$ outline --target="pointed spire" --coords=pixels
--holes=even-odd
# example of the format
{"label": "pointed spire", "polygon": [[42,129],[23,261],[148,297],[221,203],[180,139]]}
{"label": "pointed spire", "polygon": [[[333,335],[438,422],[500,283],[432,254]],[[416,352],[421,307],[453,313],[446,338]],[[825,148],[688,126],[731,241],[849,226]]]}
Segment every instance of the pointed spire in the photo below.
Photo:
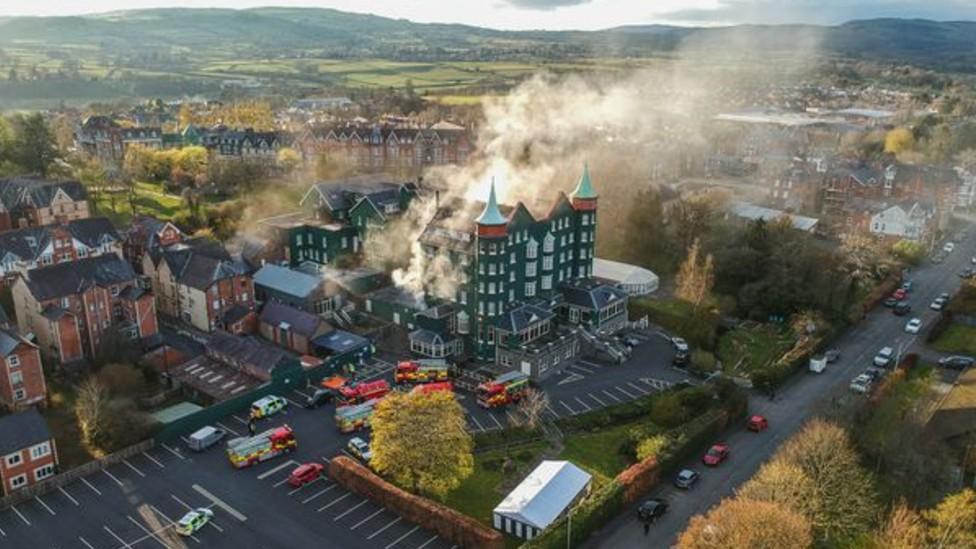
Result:
{"label": "pointed spire", "polygon": [[492,178],[489,198],[484,210],[477,219],[478,225],[487,225],[494,226],[507,224],[507,219],[501,213],[498,207],[496,199],[494,178]]}
{"label": "pointed spire", "polygon": [[584,164],[584,170],[576,188],[571,197],[578,199],[595,199],[598,197],[592,185],[590,178],[588,166],[588,162]]}

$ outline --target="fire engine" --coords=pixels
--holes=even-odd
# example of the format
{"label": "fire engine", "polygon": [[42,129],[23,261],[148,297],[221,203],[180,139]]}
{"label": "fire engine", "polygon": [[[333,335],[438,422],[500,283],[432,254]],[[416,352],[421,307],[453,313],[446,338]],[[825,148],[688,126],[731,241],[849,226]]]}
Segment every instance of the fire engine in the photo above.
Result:
{"label": "fire engine", "polygon": [[410,393],[423,393],[427,394],[437,392],[453,392],[453,384],[448,381],[446,382],[440,382],[423,384],[414,386]]}
{"label": "fire engine", "polygon": [[411,383],[415,384],[439,382],[449,381],[449,365],[445,360],[434,360],[412,360],[400,361],[396,368],[394,379],[397,384]]}
{"label": "fire engine", "polygon": [[371,400],[380,399],[390,392],[390,384],[385,380],[377,380],[371,382],[349,383],[339,388],[338,405],[343,406],[358,404]]}
{"label": "fire engine", "polygon": [[528,387],[529,378],[525,373],[514,371],[502,375],[491,381],[480,384],[477,388],[477,401],[480,406],[487,408],[502,407],[521,399]]}
{"label": "fire engine", "polygon": [[341,433],[351,433],[359,430],[368,427],[370,419],[376,405],[381,399],[374,399],[363,403],[354,405],[340,407],[336,411],[335,418],[336,424]]}
{"label": "fire engine", "polygon": [[297,449],[297,441],[291,428],[287,424],[266,431],[251,437],[241,437],[230,440],[227,444],[227,455],[233,466],[238,469],[245,468]]}

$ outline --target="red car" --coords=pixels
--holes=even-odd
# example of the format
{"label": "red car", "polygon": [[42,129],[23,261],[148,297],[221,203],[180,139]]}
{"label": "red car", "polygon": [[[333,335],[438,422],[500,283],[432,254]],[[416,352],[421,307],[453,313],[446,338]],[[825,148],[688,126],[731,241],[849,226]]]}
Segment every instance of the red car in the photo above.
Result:
{"label": "red car", "polygon": [[893,292],[892,297],[900,301],[905,300],[907,296],[907,292],[903,289],[899,288]]}
{"label": "red car", "polygon": [[703,457],[702,461],[705,466],[717,466],[727,459],[730,450],[728,444],[724,443],[715,443],[706,453]]}
{"label": "red car", "polygon": [[746,426],[749,431],[760,432],[768,428],[768,420],[764,417],[760,415],[754,415],[749,418]]}
{"label": "red car", "polygon": [[300,465],[292,471],[288,479],[288,484],[297,488],[309,483],[319,478],[324,470],[324,465],[319,463],[311,462]]}

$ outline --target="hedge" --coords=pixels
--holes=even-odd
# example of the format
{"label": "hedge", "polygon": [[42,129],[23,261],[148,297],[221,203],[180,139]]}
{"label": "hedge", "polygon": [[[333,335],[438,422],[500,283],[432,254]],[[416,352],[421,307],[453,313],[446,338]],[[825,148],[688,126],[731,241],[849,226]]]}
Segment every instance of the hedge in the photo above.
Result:
{"label": "hedge", "polygon": [[504,536],[499,532],[486,526],[475,519],[431,500],[405,491],[387,482],[377,475],[351,458],[344,456],[338,456],[329,461],[329,475],[336,483],[385,507],[390,509],[399,516],[424,528],[434,531],[440,536],[462,547],[478,549],[505,549]]}
{"label": "hedge", "polygon": [[750,374],[750,379],[755,387],[767,390],[771,390],[781,385],[797,371],[807,366],[809,359],[825,346],[826,338],[810,338],[804,346],[798,343],[775,362],[757,369]]}
{"label": "hedge", "polygon": [[939,339],[953,323],[954,317],[953,313],[949,311],[943,311],[936,322],[932,326],[928,332],[925,339],[926,343],[932,343]]}

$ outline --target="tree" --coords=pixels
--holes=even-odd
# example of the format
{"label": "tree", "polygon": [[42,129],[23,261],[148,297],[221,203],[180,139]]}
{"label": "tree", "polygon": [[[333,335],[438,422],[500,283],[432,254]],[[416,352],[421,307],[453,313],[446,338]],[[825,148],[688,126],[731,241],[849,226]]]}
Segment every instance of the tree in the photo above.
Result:
{"label": "tree", "polygon": [[729,548],[774,549],[785,548],[800,549],[814,547],[810,524],[803,516],[788,509],[771,503],[750,500],[749,499],[726,499],[706,514],[692,518],[687,528],[679,537],[676,545],[677,549],[725,549]]}
{"label": "tree", "polygon": [[106,416],[106,409],[109,398],[109,394],[106,388],[94,377],[86,379],[81,385],[75,403],[75,414],[79,424],[83,440],[87,445],[94,446],[96,441],[100,436]]}
{"label": "tree", "polygon": [[544,392],[530,388],[523,395],[516,405],[514,414],[509,416],[515,427],[526,427],[532,429],[538,428],[542,423],[543,416],[549,404],[548,397]]}
{"label": "tree", "polygon": [[762,466],[758,472],[744,485],[738,493],[738,497],[772,503],[783,506],[810,519],[815,519],[817,508],[815,503],[817,496],[817,487],[801,468],[782,459],[773,459]]}
{"label": "tree", "polygon": [[36,113],[25,116],[18,116],[13,119],[14,139],[11,149],[11,159],[22,168],[29,172],[45,176],[50,166],[58,156],[54,136],[45,120],[41,114]]}
{"label": "tree", "polygon": [[880,549],[914,549],[926,546],[926,528],[921,516],[909,507],[903,503],[898,503],[891,512],[882,528],[875,536],[875,545]]}
{"label": "tree", "polygon": [[283,147],[278,151],[277,158],[277,162],[280,168],[286,173],[291,173],[301,164],[302,159],[299,153],[293,149],[287,147]]}
{"label": "tree", "polygon": [[912,265],[919,265],[925,255],[925,248],[922,243],[915,241],[902,239],[892,245],[892,251],[898,259]]}
{"label": "tree", "polygon": [[910,129],[904,128],[896,128],[887,132],[885,139],[884,152],[897,155],[911,150],[914,145],[914,137]]}
{"label": "tree", "polygon": [[141,371],[133,364],[121,363],[108,364],[101,368],[97,375],[98,379],[113,397],[128,397],[136,395],[143,391],[145,387],[145,377]]}
{"label": "tree", "polygon": [[473,440],[467,431],[463,409],[451,393],[443,392],[427,393],[399,393],[393,392],[378,404],[371,419],[373,456],[369,464],[378,472],[402,488],[442,499],[473,472]]}
{"label": "tree", "polygon": [[976,547],[976,491],[968,488],[957,493],[949,495],[934,509],[925,512],[924,516],[928,523],[928,534],[930,546],[941,548],[969,548]]}
{"label": "tree", "polygon": [[696,312],[701,304],[707,299],[714,284],[714,265],[712,255],[708,255],[701,261],[699,241],[696,239],[688,250],[686,259],[680,267],[677,277],[675,295],[680,298],[692,304]]}

